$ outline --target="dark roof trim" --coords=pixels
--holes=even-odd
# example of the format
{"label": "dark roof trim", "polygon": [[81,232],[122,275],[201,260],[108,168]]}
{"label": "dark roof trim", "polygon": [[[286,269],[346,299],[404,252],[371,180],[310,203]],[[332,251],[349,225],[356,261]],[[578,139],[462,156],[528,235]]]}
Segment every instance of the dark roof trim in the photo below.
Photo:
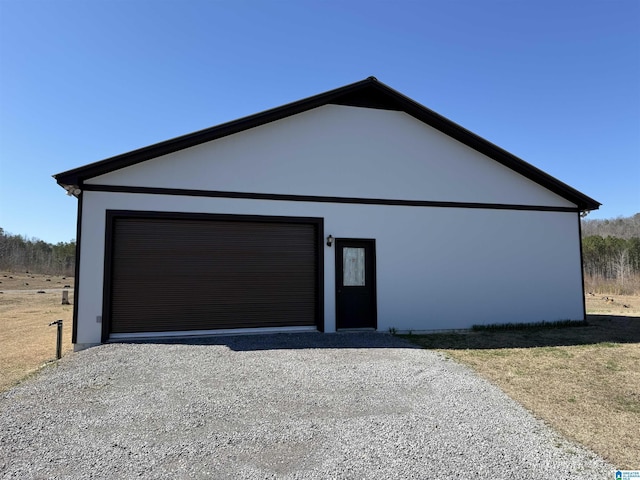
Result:
{"label": "dark roof trim", "polygon": [[82,187],[85,180],[148,160],[230,135],[329,104],[335,104],[402,111],[489,157],[573,203],[581,210],[593,210],[599,208],[600,203],[486,140],[387,86],[373,77],[279,107],[162,142],[54,175],[57,182],[63,186],[77,186]]}
{"label": "dark roof trim", "polygon": [[154,195],[165,195],[188,196],[215,198],[234,198],[259,200],[304,202],[376,205],[427,207],[508,210],[557,212],[578,212],[577,207],[569,207],[533,205],[463,202],[369,198],[357,197],[344,197],[286,194],[273,194],[246,192],[217,191],[167,188],[157,188],[134,186],[86,184],[83,188],[87,191],[92,191],[116,193],[128,193]]}

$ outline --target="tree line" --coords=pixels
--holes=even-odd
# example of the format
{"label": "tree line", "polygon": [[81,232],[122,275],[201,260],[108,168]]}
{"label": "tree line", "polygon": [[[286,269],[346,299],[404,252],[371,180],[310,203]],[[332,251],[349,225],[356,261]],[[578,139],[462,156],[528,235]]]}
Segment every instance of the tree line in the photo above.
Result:
{"label": "tree line", "polygon": [[640,237],[635,237],[627,239],[609,236],[605,237],[597,236],[588,236],[583,239],[583,266],[586,274],[592,276],[597,276],[606,279],[617,279],[624,283],[624,279],[634,274],[640,274]]}
{"label": "tree line", "polygon": [[74,274],[76,244],[74,239],[69,242],[60,242],[56,244],[51,244],[35,238],[29,239],[25,236],[9,234],[0,227],[0,270],[11,271],[25,271],[53,275],[65,275],[70,276]]}
{"label": "tree line", "polygon": [[640,212],[630,217],[619,217],[615,219],[595,220],[582,220],[582,235],[583,265],[585,277],[585,283],[599,290],[606,290],[613,291],[612,288],[621,293],[636,293],[640,288]]}

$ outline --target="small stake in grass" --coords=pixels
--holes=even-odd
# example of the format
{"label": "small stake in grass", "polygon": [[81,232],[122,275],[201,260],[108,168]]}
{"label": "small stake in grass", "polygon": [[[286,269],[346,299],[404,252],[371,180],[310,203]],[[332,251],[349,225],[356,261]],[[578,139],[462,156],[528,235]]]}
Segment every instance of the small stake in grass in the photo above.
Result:
{"label": "small stake in grass", "polygon": [[50,326],[57,325],[57,338],[56,355],[57,359],[61,359],[62,347],[62,334],[63,320],[58,320],[53,322],[52,322],[48,325]]}
{"label": "small stake in grass", "polygon": [[70,305],[70,303],[68,297],[68,293],[70,293],[66,290],[63,290],[62,295],[62,305]]}

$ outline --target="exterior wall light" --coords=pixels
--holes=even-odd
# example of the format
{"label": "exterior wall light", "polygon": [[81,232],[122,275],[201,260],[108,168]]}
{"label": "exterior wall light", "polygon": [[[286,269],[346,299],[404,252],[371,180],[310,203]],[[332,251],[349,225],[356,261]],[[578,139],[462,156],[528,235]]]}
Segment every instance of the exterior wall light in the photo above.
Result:
{"label": "exterior wall light", "polygon": [[330,234],[327,238],[327,246],[331,247],[334,240],[334,237],[331,235]]}

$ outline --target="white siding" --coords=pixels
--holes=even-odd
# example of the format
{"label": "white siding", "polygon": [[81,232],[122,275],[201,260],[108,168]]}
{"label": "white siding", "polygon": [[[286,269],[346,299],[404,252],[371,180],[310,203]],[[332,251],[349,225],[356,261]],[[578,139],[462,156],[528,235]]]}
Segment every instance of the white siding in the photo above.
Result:
{"label": "white siding", "polygon": [[518,204],[575,207],[568,201],[461,143],[402,112],[332,105],[327,105],[313,110],[97,177],[86,183],[97,184],[259,193],[416,200]]}
{"label": "white siding", "polygon": [[[522,322],[549,321],[584,318],[577,213],[571,213],[364,205],[225,199],[155,195],[83,192],[82,243],[80,269],[81,288],[78,303],[78,344],[100,343],[101,325],[95,321],[102,313],[105,213],[106,209],[317,217],[324,218],[325,236],[367,238],[376,239],[377,271],[378,330],[422,330],[464,328],[477,323]],[[325,246],[324,285],[325,330],[335,331],[334,249]]]}

